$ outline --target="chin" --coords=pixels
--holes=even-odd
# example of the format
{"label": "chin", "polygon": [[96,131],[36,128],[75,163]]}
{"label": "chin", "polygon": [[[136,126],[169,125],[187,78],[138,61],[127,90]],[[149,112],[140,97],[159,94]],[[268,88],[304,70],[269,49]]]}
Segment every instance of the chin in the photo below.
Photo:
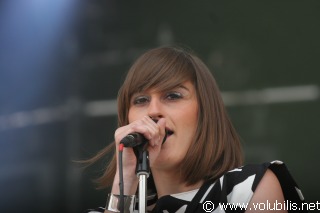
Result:
{"label": "chin", "polygon": [[173,161],[173,159],[172,158],[168,158],[168,155],[162,155],[160,154],[153,166],[152,168],[158,170],[168,170],[177,169],[181,163]]}

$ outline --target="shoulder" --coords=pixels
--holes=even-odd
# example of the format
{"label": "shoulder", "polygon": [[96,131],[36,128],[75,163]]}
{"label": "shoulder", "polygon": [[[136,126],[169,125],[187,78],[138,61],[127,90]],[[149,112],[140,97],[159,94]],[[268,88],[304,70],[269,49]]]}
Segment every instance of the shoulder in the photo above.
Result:
{"label": "shoulder", "polygon": [[[246,213],[255,212],[257,211],[257,204],[259,204],[259,208],[262,204],[263,210],[268,203],[274,205],[272,204],[279,203],[284,203],[284,195],[279,181],[274,173],[269,169],[267,169],[267,170],[263,176],[256,189],[250,201],[248,211],[247,209]],[[278,212],[287,212],[286,210],[281,208]]]}
{"label": "shoulder", "polygon": [[280,196],[282,195],[285,200],[290,200],[296,202],[300,202],[304,201],[303,195],[295,182],[286,166],[283,162],[279,161],[273,161],[260,164],[249,164],[232,170],[227,172],[215,182],[216,188],[220,188],[221,192],[221,196],[220,201],[224,202],[237,203],[239,202],[244,203],[249,203],[252,199],[261,198],[262,194],[266,195],[276,193]]}

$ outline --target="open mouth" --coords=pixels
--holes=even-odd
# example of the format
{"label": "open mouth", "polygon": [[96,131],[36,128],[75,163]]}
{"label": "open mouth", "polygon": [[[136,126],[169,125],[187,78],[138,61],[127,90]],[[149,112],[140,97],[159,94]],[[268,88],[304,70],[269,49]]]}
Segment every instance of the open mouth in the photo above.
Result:
{"label": "open mouth", "polygon": [[165,129],[165,131],[166,133],[164,138],[162,144],[165,143],[166,139],[171,136],[174,132],[173,131],[169,129]]}
{"label": "open mouth", "polygon": [[172,130],[166,129],[166,131],[167,137],[171,136],[174,132]]}

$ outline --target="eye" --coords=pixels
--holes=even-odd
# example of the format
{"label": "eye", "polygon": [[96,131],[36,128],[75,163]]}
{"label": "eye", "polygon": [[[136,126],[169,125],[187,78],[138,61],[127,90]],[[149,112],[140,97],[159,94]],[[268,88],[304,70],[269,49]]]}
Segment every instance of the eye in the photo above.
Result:
{"label": "eye", "polygon": [[135,105],[139,105],[147,103],[150,99],[148,96],[139,96],[135,98],[134,97],[133,104]]}
{"label": "eye", "polygon": [[181,93],[177,92],[171,92],[166,94],[166,99],[170,100],[174,100],[181,99],[183,97]]}

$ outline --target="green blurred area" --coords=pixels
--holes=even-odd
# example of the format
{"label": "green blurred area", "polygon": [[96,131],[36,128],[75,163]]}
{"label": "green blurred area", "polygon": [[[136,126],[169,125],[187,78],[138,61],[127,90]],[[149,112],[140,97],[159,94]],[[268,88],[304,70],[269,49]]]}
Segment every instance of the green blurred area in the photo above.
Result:
{"label": "green blurred area", "polygon": [[[0,212],[2,206],[29,209],[24,212],[81,212],[86,209],[105,205],[107,190],[97,191],[91,180],[100,175],[106,163],[105,160],[83,171],[73,160],[86,159],[92,156],[112,141],[117,124],[115,108],[111,103],[109,114],[92,114],[88,109],[89,104],[115,100],[120,86],[128,69],[137,57],[148,49],[164,45],[178,45],[190,48],[207,64],[216,79],[221,90],[230,116],[242,139],[246,163],[261,163],[266,161],[279,160],[284,161],[300,187],[307,201],[312,202],[319,201],[318,195],[320,174],[318,166],[319,159],[320,141],[318,121],[320,117],[320,67],[319,63],[320,49],[320,1],[315,0],[211,1],[146,1],[84,0],[78,2],[72,26],[61,36],[55,51],[62,63],[48,76],[44,71],[39,79],[23,80],[29,75],[22,70],[19,81],[32,86],[40,82],[46,87],[36,91],[40,98],[33,104],[24,108],[12,106],[17,94],[26,97],[27,89],[18,88],[17,92],[6,90],[1,91],[6,97],[0,96],[0,186],[4,192],[0,200]],[[37,116],[41,121],[35,125],[26,125],[19,123],[18,115]],[[0,76],[0,86],[7,82],[6,77],[10,71]],[[54,111],[60,108],[66,107],[66,111]],[[38,108],[44,111],[31,111]],[[24,113],[13,114],[19,110]],[[6,199],[11,201],[8,205]]]}

